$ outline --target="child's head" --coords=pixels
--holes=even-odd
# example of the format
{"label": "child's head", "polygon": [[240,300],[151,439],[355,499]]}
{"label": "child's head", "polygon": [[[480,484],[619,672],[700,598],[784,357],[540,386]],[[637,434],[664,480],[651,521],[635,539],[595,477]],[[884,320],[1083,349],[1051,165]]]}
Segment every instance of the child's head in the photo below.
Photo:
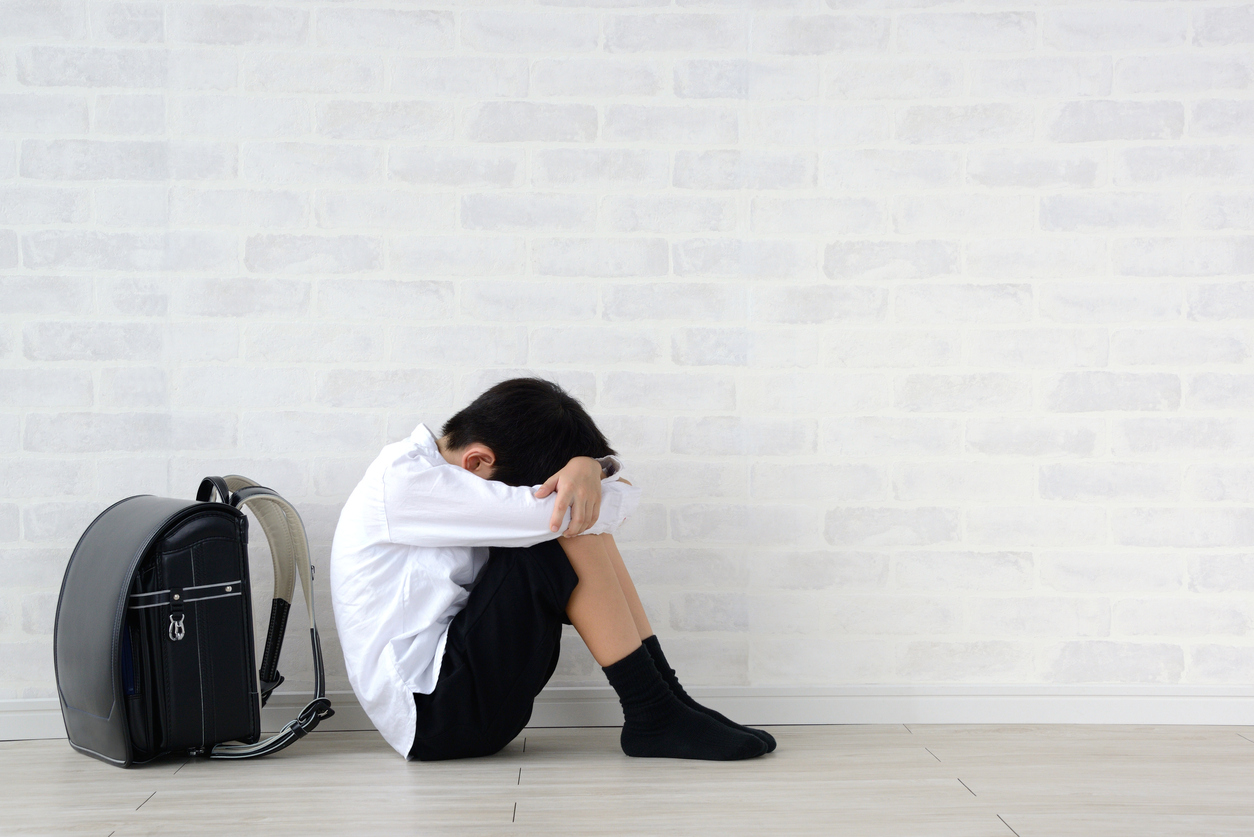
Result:
{"label": "child's head", "polygon": [[490,449],[494,458],[491,478],[511,485],[526,486],[540,484],[577,456],[603,457],[614,453],[608,442],[579,402],[554,383],[536,378],[516,378],[493,386],[448,420],[442,428],[443,442],[450,451],[478,443]]}

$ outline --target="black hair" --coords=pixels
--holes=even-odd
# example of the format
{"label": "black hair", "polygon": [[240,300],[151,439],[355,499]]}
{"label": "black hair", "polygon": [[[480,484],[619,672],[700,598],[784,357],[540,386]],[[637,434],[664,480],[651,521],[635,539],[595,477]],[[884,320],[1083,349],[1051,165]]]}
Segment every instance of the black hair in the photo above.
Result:
{"label": "black hair", "polygon": [[518,378],[497,383],[445,422],[441,432],[449,449],[459,449],[474,443],[486,445],[495,456],[492,479],[516,486],[529,486],[542,483],[577,456],[602,457],[616,453],[580,403],[555,383],[537,378]]}

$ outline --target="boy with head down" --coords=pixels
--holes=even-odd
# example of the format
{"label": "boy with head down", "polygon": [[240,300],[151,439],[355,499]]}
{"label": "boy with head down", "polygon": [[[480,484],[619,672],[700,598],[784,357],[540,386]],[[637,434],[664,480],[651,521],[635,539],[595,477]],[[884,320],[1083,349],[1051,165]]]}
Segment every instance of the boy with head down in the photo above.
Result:
{"label": "boy with head down", "polygon": [[447,421],[438,438],[423,424],[405,441],[386,446],[348,499],[335,532],[330,568],[332,600],[350,682],[363,707],[390,745],[407,758],[429,760],[488,755],[503,749],[530,720],[534,699],[556,669],[563,623],[574,625],[620,698],[625,718],[619,743],[628,756],[728,760],[754,757],[775,749],[774,739],[764,731],[746,728],[699,704],[686,694],[662,652],[611,534],[637,506],[640,491],[621,478],[613,449],[581,405],[554,383],[524,377],[497,384]]}

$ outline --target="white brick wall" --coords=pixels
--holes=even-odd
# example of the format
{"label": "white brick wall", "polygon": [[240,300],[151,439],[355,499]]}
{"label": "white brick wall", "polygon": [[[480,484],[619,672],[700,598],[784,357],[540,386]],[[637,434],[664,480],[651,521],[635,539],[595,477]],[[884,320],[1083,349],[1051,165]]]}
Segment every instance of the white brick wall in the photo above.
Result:
{"label": "white brick wall", "polygon": [[[0,699],[53,696],[50,632],[62,569],[79,532],[99,509],[129,492],[189,495],[203,473],[240,471],[275,486],[300,506],[323,564],[341,502],[377,449],[423,421],[435,426],[486,385],[526,371],[554,377],[583,399],[630,463],[647,499],[621,536],[648,610],[690,685],[1013,684],[1246,685],[1254,672],[1254,7],[1234,0],[1187,3],[668,0],[132,2],[0,0]],[[556,682],[600,684],[594,663],[572,636]],[[325,587],[320,602],[333,688],[346,688]],[[295,641],[284,665],[294,686],[309,669]],[[260,598],[269,584],[263,544],[254,557]]]}

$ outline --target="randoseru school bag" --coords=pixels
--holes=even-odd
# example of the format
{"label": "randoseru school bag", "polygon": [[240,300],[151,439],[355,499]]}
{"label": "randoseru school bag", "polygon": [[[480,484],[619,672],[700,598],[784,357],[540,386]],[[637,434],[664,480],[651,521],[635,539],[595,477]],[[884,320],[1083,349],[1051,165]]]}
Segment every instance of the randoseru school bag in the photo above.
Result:
{"label": "randoseru school bag", "polygon": [[[250,758],[279,751],[309,732],[333,713],[325,694],[324,670],[312,598],[313,575],[304,527],[295,509],[277,493],[241,476],[205,478],[194,501],[142,495],[124,499],[102,512],[81,536],[66,568],[57,608],[54,633],[54,661],[60,704],[70,744],[75,750],[125,768],[176,752],[220,758]],[[261,741],[261,707],[283,679],[276,668],[297,577],[306,602],[312,642],[315,687],[313,700],[275,735]],[[260,669],[256,668],[247,548],[248,520],[240,507],[247,507],[255,514],[269,543],[275,576],[271,616]]]}

